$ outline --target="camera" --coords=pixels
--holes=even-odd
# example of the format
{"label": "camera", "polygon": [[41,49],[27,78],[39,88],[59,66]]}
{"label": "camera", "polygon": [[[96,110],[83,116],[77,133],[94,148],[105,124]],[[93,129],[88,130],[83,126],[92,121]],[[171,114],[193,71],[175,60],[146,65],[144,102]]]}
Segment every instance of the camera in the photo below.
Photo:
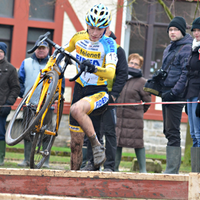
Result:
{"label": "camera", "polygon": [[162,69],[157,70],[154,74],[153,73],[152,79],[157,80],[165,80],[165,79],[167,76],[167,72]]}

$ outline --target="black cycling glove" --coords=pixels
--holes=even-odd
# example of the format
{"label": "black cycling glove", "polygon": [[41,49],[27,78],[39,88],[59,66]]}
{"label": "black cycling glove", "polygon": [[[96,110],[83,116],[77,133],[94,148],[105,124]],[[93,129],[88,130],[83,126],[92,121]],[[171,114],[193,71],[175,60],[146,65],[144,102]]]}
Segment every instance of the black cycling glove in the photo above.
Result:
{"label": "black cycling glove", "polygon": [[82,72],[85,71],[91,73],[95,72],[95,66],[90,63],[90,60],[85,60],[81,63],[80,68]]}
{"label": "black cycling glove", "polygon": [[171,90],[169,91],[168,91],[162,94],[162,97],[163,101],[173,101],[175,99],[175,95],[173,94]]}

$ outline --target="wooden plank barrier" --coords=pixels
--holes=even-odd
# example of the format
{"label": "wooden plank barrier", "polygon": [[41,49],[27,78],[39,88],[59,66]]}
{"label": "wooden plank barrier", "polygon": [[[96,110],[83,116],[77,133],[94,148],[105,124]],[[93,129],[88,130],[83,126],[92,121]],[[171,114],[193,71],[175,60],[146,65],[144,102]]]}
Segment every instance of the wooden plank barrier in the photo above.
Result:
{"label": "wooden plank barrier", "polygon": [[[37,195],[28,195],[18,194],[14,194],[0,193],[0,199],[3,200],[23,200],[21,199],[26,200],[86,200],[86,198],[81,198],[71,197],[55,196],[51,196],[43,195],[45,196]],[[91,199],[94,200],[104,200],[102,199]]]}
{"label": "wooden plank barrier", "polygon": [[71,197],[94,198],[120,198],[127,199],[125,198],[156,199],[173,199],[184,200],[189,199],[194,200],[199,199],[200,175],[196,173],[174,175],[160,174],[149,174],[151,173],[143,174],[136,173],[114,172],[101,172],[97,171],[93,172],[59,170],[35,169],[9,169],[0,169],[0,193],[36,195],[43,195],[60,196]]}

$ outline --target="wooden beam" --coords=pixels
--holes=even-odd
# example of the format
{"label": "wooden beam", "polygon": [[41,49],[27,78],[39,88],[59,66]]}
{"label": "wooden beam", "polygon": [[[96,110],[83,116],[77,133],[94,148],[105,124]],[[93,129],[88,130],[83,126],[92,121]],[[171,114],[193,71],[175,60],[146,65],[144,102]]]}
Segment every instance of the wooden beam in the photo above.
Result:
{"label": "wooden beam", "polygon": [[[47,195],[49,196],[44,195],[46,196],[36,195],[30,195],[14,194],[8,194],[4,193],[6,194],[0,194],[0,199],[3,200],[23,200],[21,199],[26,200],[48,200],[46,199],[51,200],[87,200],[84,198],[69,197],[59,196],[51,196]],[[100,199],[91,199],[94,200],[103,200],[102,198]]]}
{"label": "wooden beam", "polygon": [[76,171],[54,170],[45,170],[15,169],[1,169],[0,174],[0,193],[24,194],[37,195],[49,195],[60,196],[93,198],[127,198],[162,199],[175,199],[184,200],[188,199],[188,187],[189,175],[177,175],[155,174],[124,173],[120,172],[92,172]]}

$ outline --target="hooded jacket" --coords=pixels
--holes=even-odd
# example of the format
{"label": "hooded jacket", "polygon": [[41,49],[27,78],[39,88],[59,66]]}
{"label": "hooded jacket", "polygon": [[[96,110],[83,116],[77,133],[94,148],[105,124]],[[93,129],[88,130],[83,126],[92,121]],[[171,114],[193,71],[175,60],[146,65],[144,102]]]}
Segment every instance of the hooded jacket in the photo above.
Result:
{"label": "hooded jacket", "polygon": [[15,102],[18,96],[20,91],[20,87],[18,79],[17,72],[16,68],[7,61],[5,57],[1,60],[0,61],[0,105],[9,104],[9,105],[13,105]]}
{"label": "hooded jacket", "polygon": [[[191,35],[187,34],[181,39],[176,41],[170,42],[172,43],[165,48],[163,55],[162,69],[165,70],[169,63],[169,66],[167,71],[168,73],[167,77],[162,84],[164,86],[162,92],[166,92],[166,91],[171,89],[174,95],[182,97],[183,95],[184,90],[187,78],[187,71],[186,67],[191,50],[192,46],[192,43],[193,39]],[[174,59],[174,55],[178,52],[178,54],[177,54]]]}
{"label": "hooded jacket", "polygon": [[[143,115],[148,109],[150,105],[138,105],[136,106],[121,106],[117,107],[117,119],[116,130],[117,142],[117,146],[121,147],[138,148],[143,148],[144,146],[143,135]],[[126,83],[118,99],[118,103],[134,103],[143,101],[144,102],[150,102],[151,100],[151,95],[143,90],[144,85],[147,81],[142,77],[142,73],[141,70],[132,68],[129,67],[129,78]]]}

